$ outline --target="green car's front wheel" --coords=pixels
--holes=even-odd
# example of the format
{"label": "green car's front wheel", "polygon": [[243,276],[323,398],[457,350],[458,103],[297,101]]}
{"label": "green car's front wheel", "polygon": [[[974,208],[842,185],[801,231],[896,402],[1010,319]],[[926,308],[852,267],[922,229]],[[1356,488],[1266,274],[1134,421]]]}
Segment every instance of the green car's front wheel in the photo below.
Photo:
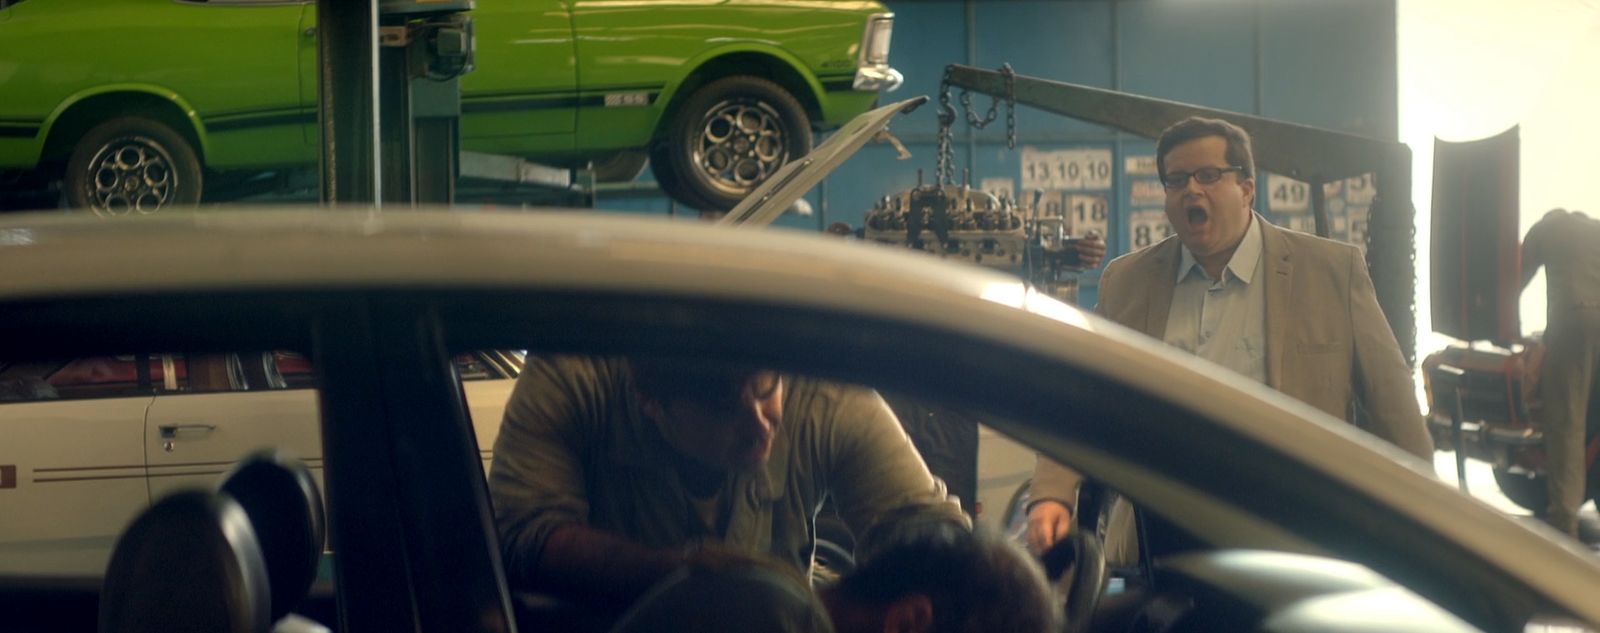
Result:
{"label": "green car's front wheel", "polygon": [[202,183],[202,171],[198,156],[187,140],[164,123],[140,116],[125,116],[110,119],[91,128],[78,142],[71,153],[63,179],[63,187],[69,206],[92,210],[98,215],[109,217],[136,213],[149,214],[165,208],[194,205],[199,202]]}
{"label": "green car's front wheel", "polygon": [[783,87],[765,79],[749,76],[732,76],[713,81],[697,89],[677,110],[663,145],[657,146],[651,158],[655,174],[664,191],[681,201],[701,210],[729,210],[784,164],[811,151],[812,144],[810,121],[801,103]]}

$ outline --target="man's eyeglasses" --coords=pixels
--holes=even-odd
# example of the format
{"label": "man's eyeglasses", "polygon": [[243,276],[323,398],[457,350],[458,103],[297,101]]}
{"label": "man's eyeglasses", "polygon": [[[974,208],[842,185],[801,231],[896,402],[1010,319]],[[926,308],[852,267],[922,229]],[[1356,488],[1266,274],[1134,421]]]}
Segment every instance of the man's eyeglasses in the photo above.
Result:
{"label": "man's eyeglasses", "polygon": [[1207,167],[1198,169],[1192,172],[1177,171],[1168,173],[1161,178],[1166,190],[1178,190],[1184,188],[1191,176],[1200,184],[1207,185],[1218,182],[1224,174],[1231,172],[1243,172],[1243,167],[1237,166],[1230,166],[1226,167]]}

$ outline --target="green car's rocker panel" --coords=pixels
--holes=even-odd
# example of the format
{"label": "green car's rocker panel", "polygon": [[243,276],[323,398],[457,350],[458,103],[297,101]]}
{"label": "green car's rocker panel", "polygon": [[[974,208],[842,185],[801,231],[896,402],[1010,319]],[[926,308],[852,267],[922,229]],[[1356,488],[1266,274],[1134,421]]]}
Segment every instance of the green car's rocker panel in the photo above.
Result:
{"label": "green car's rocker panel", "polygon": [[[875,103],[878,87],[897,85],[899,80],[862,83],[863,49],[876,16],[889,16],[878,2],[847,0],[731,0],[713,3],[685,0],[477,0],[472,14],[476,36],[476,69],[462,78],[463,148],[568,165],[666,142],[681,105],[700,88],[720,78],[745,75],[769,81],[790,94],[804,111],[802,118],[773,117],[823,130],[836,127]],[[0,153],[0,169],[61,168],[92,127],[116,117],[135,116],[157,121],[188,142],[204,168],[212,170],[267,169],[316,163],[316,85],[318,70],[314,4],[307,0],[15,0],[0,11]],[[880,58],[873,68],[893,73]],[[780,134],[809,134],[809,130],[784,130]]]}

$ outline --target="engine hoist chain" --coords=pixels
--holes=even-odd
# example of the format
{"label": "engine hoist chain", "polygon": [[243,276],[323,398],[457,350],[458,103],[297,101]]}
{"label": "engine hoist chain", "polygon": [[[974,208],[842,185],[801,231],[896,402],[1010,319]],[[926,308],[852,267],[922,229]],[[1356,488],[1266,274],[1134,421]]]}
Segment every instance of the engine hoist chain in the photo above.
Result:
{"label": "engine hoist chain", "polygon": [[[953,172],[954,152],[952,142],[952,128],[957,117],[957,111],[951,103],[951,86],[950,77],[953,67],[947,65],[939,91],[937,167],[935,183],[939,185],[953,184]],[[982,130],[997,119],[1001,97],[994,97],[987,112],[981,118],[972,106],[970,92],[963,88],[959,97],[962,110],[969,127]],[[1009,64],[1003,64],[999,72],[1006,78],[1006,95],[1004,99],[1006,106],[1007,147],[1014,150],[1016,146],[1015,96],[1014,71]]]}

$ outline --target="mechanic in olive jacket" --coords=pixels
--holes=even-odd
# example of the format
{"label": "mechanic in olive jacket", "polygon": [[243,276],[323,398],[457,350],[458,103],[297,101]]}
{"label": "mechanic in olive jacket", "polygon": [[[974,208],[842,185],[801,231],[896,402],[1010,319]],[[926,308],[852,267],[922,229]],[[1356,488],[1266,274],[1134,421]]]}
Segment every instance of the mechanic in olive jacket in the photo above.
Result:
{"label": "mechanic in olive jacket", "polygon": [[581,357],[530,358],[510,398],[494,452],[489,483],[510,584],[600,606],[624,606],[686,563],[722,566],[771,557],[804,575],[812,563],[816,514],[828,496],[854,533],[861,534],[890,512],[915,506],[971,524],[928,470],[884,400],[871,390],[764,370],[732,368],[718,363]]}
{"label": "mechanic in olive jacket", "polygon": [[1592,391],[1597,388],[1600,364],[1600,219],[1558,208],[1549,212],[1529,229],[1523,241],[1521,257],[1521,280],[1524,291],[1540,266],[1547,271],[1547,324],[1543,339],[1546,351],[1540,370],[1539,391],[1542,406],[1535,412],[1544,429],[1547,464],[1548,507],[1544,516],[1550,525],[1578,538],[1577,511],[1586,499],[1586,423]]}
{"label": "mechanic in olive jacket", "polygon": [[[1256,181],[1250,139],[1244,130],[1223,120],[1192,117],[1168,127],[1157,141],[1157,165],[1166,193],[1166,213],[1176,236],[1111,261],[1101,277],[1098,310],[1099,314],[1252,379],[1354,424],[1425,460],[1431,460],[1433,446],[1418,405],[1411,373],[1379,304],[1361,252],[1354,246],[1274,226],[1252,211]],[[1041,457],[1033,480],[1029,524],[1029,545],[1042,552],[1069,533],[1080,475]],[[1112,510],[1112,524],[1130,520],[1126,503]],[[1107,550],[1115,553],[1117,543],[1108,537]]]}

